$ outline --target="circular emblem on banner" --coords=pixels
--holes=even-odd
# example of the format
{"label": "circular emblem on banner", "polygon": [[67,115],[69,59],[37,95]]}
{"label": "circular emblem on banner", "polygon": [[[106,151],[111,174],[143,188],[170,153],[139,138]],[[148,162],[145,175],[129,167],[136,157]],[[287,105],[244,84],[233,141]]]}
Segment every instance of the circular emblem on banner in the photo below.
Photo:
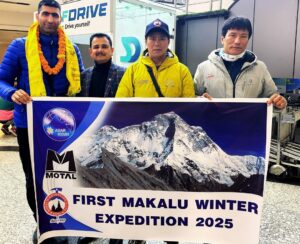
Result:
{"label": "circular emblem on banner", "polygon": [[48,195],[44,201],[43,206],[46,213],[51,216],[58,217],[63,215],[67,212],[69,204],[67,198],[63,195],[59,193],[53,193],[49,195]]}
{"label": "circular emblem on banner", "polygon": [[62,141],[66,140],[72,136],[74,132],[76,127],[76,123],[75,119],[73,115],[69,110],[62,108],[55,108],[50,110],[44,115],[43,120],[43,128],[45,133],[52,139],[58,141]]}

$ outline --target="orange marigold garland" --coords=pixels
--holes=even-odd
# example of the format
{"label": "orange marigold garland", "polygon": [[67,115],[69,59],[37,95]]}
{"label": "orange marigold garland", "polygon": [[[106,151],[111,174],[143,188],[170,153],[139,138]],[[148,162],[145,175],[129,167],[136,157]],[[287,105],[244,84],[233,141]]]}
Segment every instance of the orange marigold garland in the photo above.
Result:
{"label": "orange marigold garland", "polygon": [[58,28],[58,56],[57,54],[58,61],[56,65],[52,68],[50,67],[48,62],[44,56],[43,53],[41,46],[39,35],[39,28],[37,28],[37,32],[38,50],[40,59],[42,67],[45,72],[50,75],[54,75],[58,74],[63,67],[65,62],[66,45],[65,36],[63,30],[60,28]]}

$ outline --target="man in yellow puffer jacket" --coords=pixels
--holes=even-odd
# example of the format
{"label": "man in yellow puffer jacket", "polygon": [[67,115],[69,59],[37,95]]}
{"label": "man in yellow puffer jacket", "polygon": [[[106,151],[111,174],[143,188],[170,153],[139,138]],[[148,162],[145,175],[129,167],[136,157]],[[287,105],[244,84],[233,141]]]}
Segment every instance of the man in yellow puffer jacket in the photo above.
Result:
{"label": "man in yellow puffer jacket", "polygon": [[168,25],[159,19],[156,19],[147,26],[145,35],[146,49],[137,62],[128,67],[119,85],[116,95],[116,97],[194,97],[195,93],[192,76],[189,70],[184,64],[180,63],[176,55],[167,48],[170,42],[170,37]]}

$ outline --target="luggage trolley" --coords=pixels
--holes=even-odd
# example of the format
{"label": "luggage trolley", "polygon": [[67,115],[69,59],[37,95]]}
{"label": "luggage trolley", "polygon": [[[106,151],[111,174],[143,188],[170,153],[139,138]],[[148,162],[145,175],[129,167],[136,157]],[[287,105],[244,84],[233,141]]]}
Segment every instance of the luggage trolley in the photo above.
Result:
{"label": "luggage trolley", "polygon": [[271,145],[270,149],[269,168],[269,173],[276,176],[284,178],[288,176],[300,178],[300,108],[288,107],[287,110],[281,111],[275,111],[273,114],[273,127]]}

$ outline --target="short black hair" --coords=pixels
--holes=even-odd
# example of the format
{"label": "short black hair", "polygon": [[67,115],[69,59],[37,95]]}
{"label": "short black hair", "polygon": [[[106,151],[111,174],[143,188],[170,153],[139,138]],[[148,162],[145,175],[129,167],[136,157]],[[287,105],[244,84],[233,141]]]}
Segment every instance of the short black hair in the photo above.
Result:
{"label": "short black hair", "polygon": [[60,12],[61,10],[61,6],[57,1],[53,0],[43,0],[39,2],[38,7],[38,12],[39,14],[42,7],[43,6],[45,6],[57,8],[58,8]]}
{"label": "short black hair", "polygon": [[94,38],[103,38],[103,37],[107,38],[111,47],[112,47],[112,41],[109,35],[108,35],[104,33],[97,33],[93,34],[90,38],[90,47],[92,47],[92,42]]}
{"label": "short black hair", "polygon": [[228,31],[228,30],[233,29],[243,30],[247,30],[249,34],[249,38],[251,37],[252,33],[252,27],[251,23],[249,19],[244,17],[229,17],[224,23],[222,29],[222,36],[224,36],[225,37]]}

